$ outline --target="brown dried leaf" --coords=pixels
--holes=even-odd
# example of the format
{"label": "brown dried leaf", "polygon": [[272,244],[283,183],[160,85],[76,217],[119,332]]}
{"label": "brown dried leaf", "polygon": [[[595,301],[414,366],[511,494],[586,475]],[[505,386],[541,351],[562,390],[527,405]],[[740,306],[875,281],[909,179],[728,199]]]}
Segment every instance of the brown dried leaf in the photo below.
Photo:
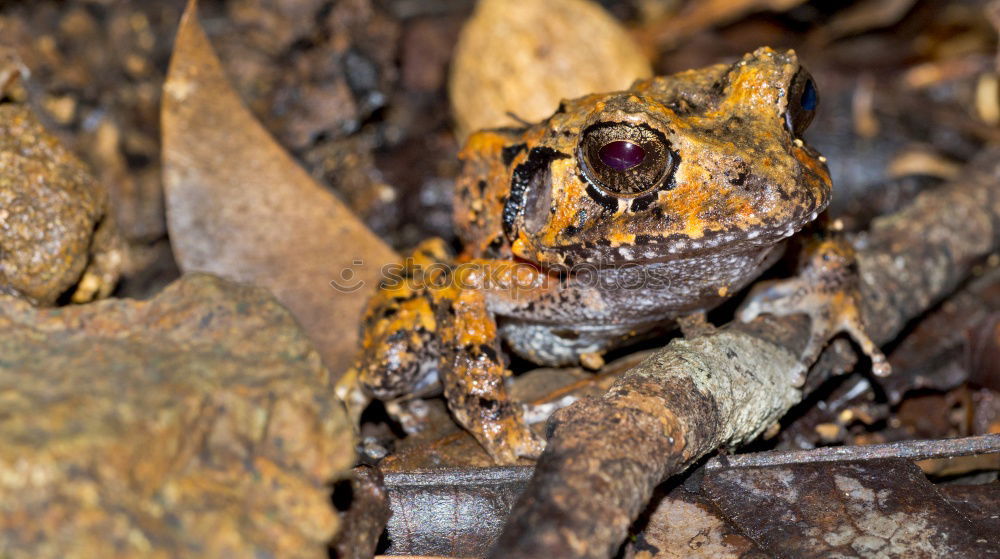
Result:
{"label": "brown dried leaf", "polygon": [[1000,483],[977,485],[944,485],[938,486],[938,491],[957,509],[973,522],[980,526],[989,534],[995,534],[1000,533],[1000,496]]}
{"label": "brown dried leaf", "polygon": [[903,557],[987,557],[1000,551],[995,541],[991,542],[983,528],[971,522],[947,501],[912,462],[902,459],[888,459],[853,462],[794,464],[761,468],[732,468],[707,473],[702,488],[729,519],[768,553],[797,557],[860,556]]}
{"label": "brown dried leaf", "polygon": [[[868,546],[884,545],[886,556],[925,557],[927,549],[952,549],[960,556],[981,556],[996,546],[978,536],[991,533],[996,521],[997,484],[964,487],[931,485],[910,459],[968,454],[970,458],[994,456],[998,447],[996,438],[979,437],[953,440],[900,442],[886,445],[718,456],[703,469],[692,473],[683,484],[669,482],[659,485],[651,502],[628,530],[632,534],[623,551],[628,559],[661,559],[697,557],[756,559],[776,555],[815,557],[838,551],[851,557],[870,555]],[[498,537],[498,525],[509,515],[511,499],[523,493],[532,473],[532,466],[450,467],[428,463],[413,471],[383,470],[392,513],[386,533],[390,553],[478,556]],[[383,462],[383,466],[396,467],[400,463]],[[505,547],[494,550],[502,557]]]}
{"label": "brown dried leaf", "polygon": [[[191,0],[182,20],[164,93],[162,110],[164,182],[170,235],[177,261],[183,271],[202,270],[267,287],[298,319],[334,374],[344,370],[356,349],[358,320],[368,295],[377,283],[380,266],[399,257],[360,223],[342,203],[316,183],[274,140],[247,110],[230,85],[196,17],[197,1]],[[330,282],[336,281],[350,289],[334,289]]]}
{"label": "brown dried leaf", "polygon": [[451,557],[482,557],[498,535],[514,502],[525,486],[533,468],[529,466],[492,467],[385,473],[385,485],[392,511],[386,530],[390,546],[388,553],[395,555],[443,555]]}
{"label": "brown dried leaf", "polygon": [[728,524],[707,498],[685,490],[683,486],[676,486],[665,493],[665,486],[659,489],[643,517],[637,523],[643,527],[626,546],[625,559],[763,559],[768,556],[759,550],[754,543]]}
{"label": "brown dried leaf", "polygon": [[625,89],[636,79],[650,76],[652,72],[649,62],[625,30],[599,6],[588,0],[483,0],[463,29],[455,51],[449,86],[450,98],[460,138],[477,129],[521,124],[510,113],[526,121],[542,120],[557,109],[560,100],[597,92]]}

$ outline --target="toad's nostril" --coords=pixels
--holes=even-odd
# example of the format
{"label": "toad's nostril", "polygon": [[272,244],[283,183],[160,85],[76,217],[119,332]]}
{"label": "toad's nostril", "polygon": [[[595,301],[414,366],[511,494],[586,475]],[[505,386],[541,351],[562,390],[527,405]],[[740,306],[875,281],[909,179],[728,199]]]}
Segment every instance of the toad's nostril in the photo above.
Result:
{"label": "toad's nostril", "polygon": [[599,157],[604,164],[618,171],[624,171],[639,165],[645,159],[645,152],[642,147],[634,143],[626,141],[615,141],[607,144],[600,148],[599,153]]}

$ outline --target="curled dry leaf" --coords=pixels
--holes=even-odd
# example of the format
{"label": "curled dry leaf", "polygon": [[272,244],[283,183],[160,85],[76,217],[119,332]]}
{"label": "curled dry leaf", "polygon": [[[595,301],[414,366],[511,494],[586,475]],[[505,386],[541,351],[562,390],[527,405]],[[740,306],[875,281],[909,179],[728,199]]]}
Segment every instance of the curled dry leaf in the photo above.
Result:
{"label": "curled dry leaf", "polygon": [[513,504],[531,476],[532,466],[489,466],[491,467],[433,468],[424,470],[389,472],[385,473],[385,487],[392,513],[385,530],[389,547],[386,551],[390,555],[466,557],[483,557],[499,533]]}
{"label": "curled dry leaf", "polygon": [[375,287],[381,266],[399,257],[367,229],[335,196],[318,185],[274,140],[245,107],[225,77],[219,61],[196,18],[196,2],[190,2],[182,20],[164,93],[162,110],[164,178],[169,233],[177,262],[183,271],[206,271],[267,287],[297,318],[333,372],[343,371],[356,349],[358,321],[369,292]]}
{"label": "curled dry leaf", "polygon": [[471,20],[466,23],[456,47],[449,86],[450,99],[460,138],[480,128],[519,125],[518,119],[531,122],[546,118],[556,110],[561,99],[578,97],[590,93],[625,89],[636,79],[650,76],[652,72],[649,62],[622,26],[595,3],[588,0],[484,0],[479,3]]}

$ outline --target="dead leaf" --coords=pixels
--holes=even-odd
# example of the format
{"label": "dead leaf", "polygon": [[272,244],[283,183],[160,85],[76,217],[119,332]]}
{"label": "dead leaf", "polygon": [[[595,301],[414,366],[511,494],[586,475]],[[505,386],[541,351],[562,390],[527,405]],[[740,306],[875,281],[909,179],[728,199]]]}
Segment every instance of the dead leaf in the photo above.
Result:
{"label": "dead leaf", "polygon": [[804,463],[758,468],[730,468],[706,474],[702,489],[730,521],[770,554],[795,557],[866,556],[899,557],[988,557],[1000,551],[995,541],[991,542],[983,528],[959,513],[912,462],[902,458],[851,462]]}
{"label": "dead leaf", "polygon": [[191,0],[182,19],[164,92],[162,108],[164,183],[169,231],[176,260],[183,271],[205,271],[266,287],[292,311],[320,352],[327,366],[336,374],[346,367],[356,348],[360,314],[368,296],[377,283],[381,265],[399,259],[391,249],[365,228],[335,196],[318,185],[274,140],[246,108],[228,82],[219,61],[198,22],[195,0]]}
{"label": "dead leaf", "polygon": [[[666,484],[658,489],[644,514],[633,528],[634,537],[626,545],[625,559],[763,559],[768,556],[759,550],[753,542],[743,535],[725,520],[706,497],[689,491],[682,485],[670,486]],[[635,530],[640,525],[642,530]]]}
{"label": "dead leaf", "polygon": [[652,72],[649,62],[622,26],[599,6],[588,0],[483,0],[463,29],[455,51],[449,86],[450,99],[460,138],[477,129],[521,124],[518,120],[537,121],[550,116],[557,108],[561,99],[578,97],[587,94],[628,88],[635,79],[651,76]]}
{"label": "dead leaf", "polygon": [[483,557],[500,532],[512,506],[524,488],[533,471],[531,466],[494,466],[478,468],[448,469],[385,473],[385,486],[392,512],[385,531],[390,545],[387,552],[393,555],[442,555],[450,557]]}

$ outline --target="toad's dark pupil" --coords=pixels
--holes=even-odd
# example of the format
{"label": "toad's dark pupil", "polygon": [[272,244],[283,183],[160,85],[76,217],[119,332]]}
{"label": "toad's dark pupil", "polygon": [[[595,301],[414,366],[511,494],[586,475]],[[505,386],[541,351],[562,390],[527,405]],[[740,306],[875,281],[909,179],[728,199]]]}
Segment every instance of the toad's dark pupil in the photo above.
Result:
{"label": "toad's dark pupil", "polygon": [[613,141],[600,148],[599,152],[599,156],[602,162],[609,167],[618,171],[624,171],[632,168],[642,163],[645,157],[645,150],[640,146],[634,143],[626,141]]}
{"label": "toad's dark pupil", "polygon": [[816,89],[812,80],[807,80],[800,98],[800,106],[807,111],[812,111],[816,109],[818,102],[818,98]]}

